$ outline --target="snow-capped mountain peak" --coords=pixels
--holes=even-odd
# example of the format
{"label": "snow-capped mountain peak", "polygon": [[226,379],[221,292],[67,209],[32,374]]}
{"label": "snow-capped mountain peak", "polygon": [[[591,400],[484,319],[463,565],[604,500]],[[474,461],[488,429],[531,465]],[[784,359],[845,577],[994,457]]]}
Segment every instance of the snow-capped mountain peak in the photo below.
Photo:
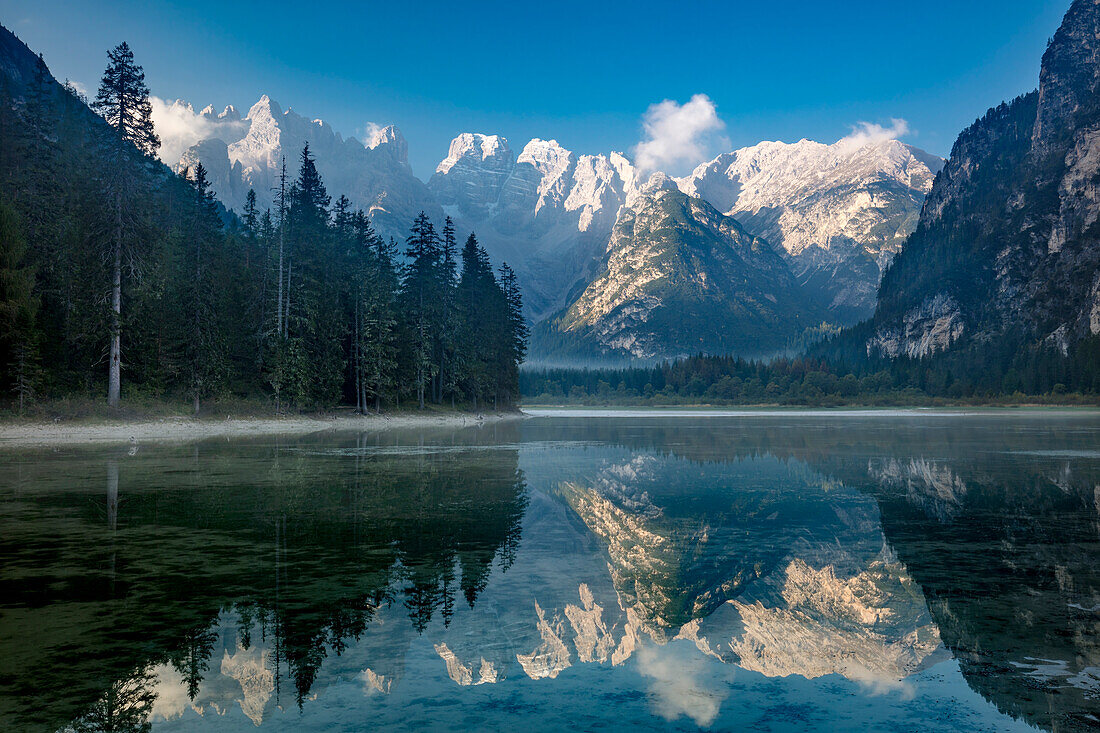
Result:
{"label": "snow-capped mountain peak", "polygon": [[307,142],[328,189],[335,195],[346,194],[353,204],[371,212],[377,230],[387,237],[403,238],[409,223],[421,209],[434,218],[441,218],[440,209],[422,182],[415,178],[408,164],[408,144],[395,126],[386,126],[376,131],[367,146],[352,138],[344,138],[320,118],[306,118],[291,108],[285,110],[266,93],[249,109],[243,121],[234,107],[228,106],[218,115],[210,105],[194,118],[205,121],[199,129],[210,134],[182,152],[177,169],[190,168],[201,161],[210,172],[213,188],[228,207],[240,210],[251,187],[256,193],[260,208],[271,206],[284,158],[290,178],[297,176],[299,154]]}
{"label": "snow-capped mountain peak", "polygon": [[477,133],[462,133],[451,141],[447,157],[437,166],[436,173],[446,174],[456,166],[468,165],[473,166],[487,165],[496,168],[502,168],[513,163],[512,153],[506,139],[498,135],[488,135]]}
{"label": "snow-capped mountain peak", "polygon": [[697,167],[692,174],[677,181],[684,193],[705,199],[722,212],[737,218],[747,229],[785,251],[800,282],[817,291],[841,322],[867,316],[873,308],[879,277],[914,228],[924,199],[944,161],[898,140],[863,140],[847,138],[830,145],[803,139],[793,144],[771,141],[727,153]]}

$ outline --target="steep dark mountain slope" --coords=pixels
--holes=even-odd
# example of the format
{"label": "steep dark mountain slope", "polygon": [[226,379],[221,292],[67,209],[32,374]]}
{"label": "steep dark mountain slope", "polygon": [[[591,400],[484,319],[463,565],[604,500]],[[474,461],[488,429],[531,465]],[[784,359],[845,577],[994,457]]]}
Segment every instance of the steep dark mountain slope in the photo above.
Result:
{"label": "steep dark mountain slope", "polygon": [[[128,232],[122,289],[124,370],[128,379],[161,390],[182,369],[165,357],[166,344],[182,327],[176,310],[164,305],[179,293],[168,280],[193,246],[180,233],[189,231],[198,196],[192,186],[159,162],[131,147],[115,155],[115,131],[72,89],[59,85],[41,60],[11,32],[0,25],[0,202],[10,207],[28,252],[20,266],[34,273],[34,329],[22,339],[43,369],[35,390],[43,395],[97,389],[107,375],[106,356],[111,280],[108,253],[114,209],[106,182],[117,164],[135,194],[124,215]],[[13,343],[3,342],[0,347],[0,392],[10,394]],[[222,249],[210,253],[211,270],[229,277],[237,273],[227,258],[236,254]],[[230,299],[236,294],[227,290],[223,296]]]}
{"label": "steep dark mountain slope", "polygon": [[1100,334],[1100,101],[1100,0],[1075,0],[1043,57],[1039,90],[996,107],[961,134],[943,171],[937,176],[914,233],[882,281],[877,310],[870,325],[854,330],[850,348],[873,357],[922,357],[956,348],[987,348],[993,342],[1044,343],[1066,354],[1075,342]]}

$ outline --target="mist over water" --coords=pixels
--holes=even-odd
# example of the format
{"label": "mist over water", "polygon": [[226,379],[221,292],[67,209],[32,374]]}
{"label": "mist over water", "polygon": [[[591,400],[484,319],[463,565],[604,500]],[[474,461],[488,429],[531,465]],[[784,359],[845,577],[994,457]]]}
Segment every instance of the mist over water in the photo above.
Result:
{"label": "mist over water", "polygon": [[588,729],[631,726],[646,729],[1086,730],[1097,724],[1100,707],[1100,577],[1094,563],[1100,542],[1100,417],[1093,413],[790,412],[539,410],[531,419],[467,429],[319,435],[201,443],[2,452],[0,460],[0,727],[9,730],[352,730],[367,725],[400,729]]}

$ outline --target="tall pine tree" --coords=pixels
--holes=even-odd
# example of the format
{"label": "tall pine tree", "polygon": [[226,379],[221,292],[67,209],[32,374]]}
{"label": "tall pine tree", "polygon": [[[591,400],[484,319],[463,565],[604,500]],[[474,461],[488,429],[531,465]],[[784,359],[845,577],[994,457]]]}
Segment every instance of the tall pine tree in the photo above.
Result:
{"label": "tall pine tree", "polygon": [[421,212],[416,218],[406,241],[406,257],[408,261],[405,267],[399,304],[404,321],[407,361],[419,409],[425,409],[425,393],[434,375],[435,367],[433,360],[436,338],[437,286],[439,282],[439,269],[441,252],[439,238],[432,223],[425,213]]}
{"label": "tall pine tree", "polygon": [[126,173],[123,162],[135,149],[143,155],[154,155],[160,143],[155,132],[151,115],[151,105],[142,67],[135,64],[133,53],[124,42],[108,53],[109,63],[104,73],[93,108],[117,131],[111,166],[105,175],[106,194],[114,203],[114,218],[110,230],[110,254],[112,263],[108,405],[115,409],[119,406],[121,383],[122,277],[123,251],[136,228],[133,223],[133,195],[132,180]]}

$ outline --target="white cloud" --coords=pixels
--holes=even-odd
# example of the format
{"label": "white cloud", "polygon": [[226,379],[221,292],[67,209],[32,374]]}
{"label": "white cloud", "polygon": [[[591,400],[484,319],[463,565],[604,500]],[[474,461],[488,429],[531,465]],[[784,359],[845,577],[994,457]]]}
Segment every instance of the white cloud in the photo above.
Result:
{"label": "white cloud", "polygon": [[66,83],[74,89],[80,94],[86,97],[88,96],[88,90],[86,85],[78,81],[70,79],[66,79]]}
{"label": "white cloud", "polygon": [[640,174],[659,171],[674,175],[686,174],[696,165],[712,156],[718,149],[728,149],[730,142],[719,134],[725,127],[724,122],[717,116],[715,103],[705,94],[696,94],[686,103],[682,105],[673,100],[666,100],[650,106],[643,118],[645,139],[635,147],[635,162]]}
{"label": "white cloud", "polygon": [[163,162],[174,168],[186,150],[203,139],[219,138],[230,144],[239,140],[247,133],[247,123],[239,120],[223,119],[196,113],[191,105],[180,100],[170,102],[155,96],[151,96],[152,115],[156,131],[161,140],[161,146],[157,154]]}
{"label": "white cloud", "polygon": [[709,727],[717,717],[723,701],[728,695],[728,688],[715,682],[708,673],[708,666],[714,662],[703,657],[695,646],[681,641],[655,648],[647,645],[640,646],[636,653],[639,672],[653,681],[649,687],[650,701],[658,714],[670,722],[682,716],[690,717],[699,727]]}
{"label": "white cloud", "polygon": [[899,139],[910,134],[911,130],[907,121],[899,118],[891,118],[889,127],[862,121],[851,127],[851,133],[837,142],[840,146],[853,149]]}
{"label": "white cloud", "polygon": [[374,122],[368,121],[363,128],[362,132],[364,145],[367,147],[371,147],[376,136],[384,127],[384,126]]}

